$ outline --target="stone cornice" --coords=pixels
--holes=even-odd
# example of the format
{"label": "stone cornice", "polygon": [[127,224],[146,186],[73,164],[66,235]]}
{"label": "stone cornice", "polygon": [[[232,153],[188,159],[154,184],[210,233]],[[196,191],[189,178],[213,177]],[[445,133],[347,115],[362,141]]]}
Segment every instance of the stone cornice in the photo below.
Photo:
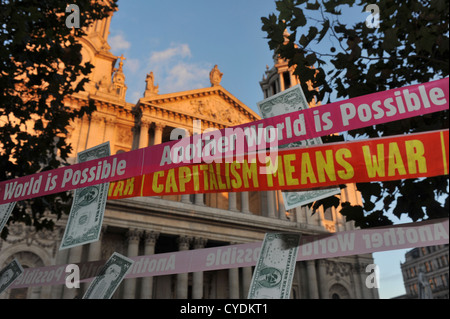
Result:
{"label": "stone cornice", "polygon": [[[117,227],[137,227],[145,230],[149,229],[164,233],[186,235],[194,237],[200,237],[222,241],[248,242],[262,240],[266,232],[301,232],[305,234],[318,234],[327,233],[322,227],[298,223],[290,221],[249,214],[204,206],[189,204],[152,197],[116,200],[108,202],[105,218],[108,224]],[[168,220],[173,221],[168,224]]]}
{"label": "stone cornice", "polygon": [[221,86],[213,86],[215,87],[204,88],[186,91],[173,93],[156,95],[148,98],[141,98],[138,104],[139,104],[145,107],[147,105],[163,105],[167,103],[180,101],[215,95],[222,97],[226,101],[230,104],[234,106],[237,110],[243,114],[248,117],[249,121],[253,121],[261,119],[259,115],[244,104],[235,97],[229,92]]}
{"label": "stone cornice", "polygon": [[116,103],[113,101],[100,98],[96,96],[81,94],[75,94],[66,98],[64,101],[72,106],[87,105],[89,100],[93,100],[96,105],[97,110],[92,114],[98,116],[105,113],[119,118],[123,120],[134,121],[133,105],[129,103],[122,103],[124,102]]}
{"label": "stone cornice", "polygon": [[144,102],[143,104],[140,104],[145,110],[142,115],[141,120],[153,122],[157,121],[162,122],[170,126],[170,125],[178,127],[180,124],[190,128],[194,119],[196,120],[201,119],[204,126],[205,125],[208,127],[215,127],[219,129],[229,127],[229,124],[217,121],[212,120],[209,118],[202,116],[188,113],[178,110],[170,108],[166,106],[161,106]]}

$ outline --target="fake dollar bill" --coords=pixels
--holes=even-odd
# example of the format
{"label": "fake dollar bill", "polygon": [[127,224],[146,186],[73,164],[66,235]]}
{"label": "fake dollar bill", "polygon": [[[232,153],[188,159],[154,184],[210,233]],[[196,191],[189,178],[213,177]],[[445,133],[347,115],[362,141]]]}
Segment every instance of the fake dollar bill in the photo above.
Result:
{"label": "fake dollar bill", "polygon": [[0,294],[4,292],[18,277],[22,275],[23,271],[24,271],[20,263],[15,259],[0,271]]}
{"label": "fake dollar bill", "polygon": [[3,228],[6,224],[14,208],[16,203],[14,202],[10,203],[8,203],[0,205],[0,233],[2,232]]}
{"label": "fake dollar bill", "polygon": [[[71,209],[63,238],[59,249],[61,250],[97,241],[100,236],[103,219],[108,193],[109,182],[77,189],[75,191]],[[110,149],[109,142],[107,142],[79,153],[77,154],[78,163],[85,162],[90,160],[102,158],[110,155]],[[101,171],[96,173],[100,174],[106,173],[102,171],[109,169],[108,166],[103,166]]]}
{"label": "fake dollar bill", "polygon": [[[284,91],[265,99],[257,104],[260,112],[263,118],[268,118],[310,108],[308,104],[300,85],[296,85]],[[336,195],[340,193],[340,188],[330,188],[330,189],[296,192],[282,192],[285,209],[288,210],[300,206],[308,204],[317,200]],[[323,144],[322,139],[318,137],[316,138],[295,142],[280,146],[279,148],[303,147]]]}
{"label": "fake dollar bill", "polygon": [[131,269],[132,263],[133,265],[133,260],[114,252],[99,273],[94,279],[88,288],[82,299],[110,299],[124,278]]}
{"label": "fake dollar bill", "polygon": [[296,265],[296,261],[301,234],[275,233],[267,233],[262,244],[260,255],[254,271],[248,295],[248,299],[289,299]]}

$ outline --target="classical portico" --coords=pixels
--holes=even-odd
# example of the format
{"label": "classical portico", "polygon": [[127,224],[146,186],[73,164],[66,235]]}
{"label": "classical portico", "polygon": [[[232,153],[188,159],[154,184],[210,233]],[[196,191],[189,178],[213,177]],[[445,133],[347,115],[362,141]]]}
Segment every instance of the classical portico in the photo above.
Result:
{"label": "classical portico", "polygon": [[[221,74],[216,65],[211,72],[211,87],[168,94],[158,94],[154,82],[154,75],[151,71],[147,78],[147,86],[143,96],[134,108],[138,123],[135,131],[140,133],[135,138],[134,144],[140,148],[158,144],[169,141],[180,137],[200,133],[206,130],[220,129],[260,119],[258,115],[220,85]],[[206,205],[214,207],[227,208],[232,211],[241,211],[245,213],[250,213],[249,193],[238,194],[231,192],[219,194],[205,195],[201,194],[191,195],[183,195],[176,199],[184,203],[195,203],[199,205]],[[175,199],[174,196],[163,196],[167,199]],[[256,206],[253,210],[258,210]]]}

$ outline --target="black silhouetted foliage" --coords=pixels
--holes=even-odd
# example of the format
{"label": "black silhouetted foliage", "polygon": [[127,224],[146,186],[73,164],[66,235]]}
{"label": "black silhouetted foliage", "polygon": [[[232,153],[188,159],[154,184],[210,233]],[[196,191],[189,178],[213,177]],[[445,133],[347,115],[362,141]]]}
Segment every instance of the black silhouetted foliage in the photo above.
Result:
{"label": "black silhouetted foliage", "polygon": [[[299,76],[307,99],[311,101],[314,97],[324,103],[330,103],[333,96],[339,99],[350,98],[447,77],[449,73],[449,2],[444,0],[422,1],[397,1],[389,0],[375,1],[379,8],[380,18],[379,28],[368,28],[364,20],[351,26],[342,20],[342,12],[350,7],[359,6],[362,12],[372,1],[336,0],[321,1],[289,0],[276,1],[277,13],[262,18],[262,30],[266,32],[270,49],[296,66],[295,74]],[[431,218],[448,217],[449,211],[449,190],[448,175],[433,178],[400,180],[390,182],[357,184],[357,189],[361,191],[364,203],[364,208],[344,203],[341,213],[349,220],[355,220],[356,226],[369,227],[392,224],[386,213],[391,212],[398,217],[405,213],[414,221]],[[424,116],[348,132],[351,137],[374,137],[394,135],[448,128],[448,110]],[[326,199],[315,203],[313,208],[336,206],[336,200]],[[306,84],[310,80],[315,90],[309,90]],[[284,34],[287,30],[289,41],[285,41]]]}
{"label": "black silhouetted foliage", "polygon": [[[0,2],[0,70],[0,180],[2,181],[56,168],[66,164],[72,148],[66,141],[67,129],[70,121],[91,113],[96,109],[92,102],[78,109],[73,109],[64,105],[64,98],[82,90],[93,67],[91,63],[82,63],[81,46],[76,40],[84,35],[84,28],[96,20],[106,17],[117,8],[116,0],[108,1],[74,0],[69,3],[78,5],[80,16],[80,28],[67,28],[66,21],[72,13],[66,13],[67,2],[56,0],[11,0]],[[49,218],[44,217],[45,211],[59,216],[69,209],[68,204],[69,195],[65,193],[18,202],[8,222],[23,222],[27,225],[34,225],[36,230],[52,229],[54,222]],[[6,225],[0,237],[6,238],[9,229]]]}

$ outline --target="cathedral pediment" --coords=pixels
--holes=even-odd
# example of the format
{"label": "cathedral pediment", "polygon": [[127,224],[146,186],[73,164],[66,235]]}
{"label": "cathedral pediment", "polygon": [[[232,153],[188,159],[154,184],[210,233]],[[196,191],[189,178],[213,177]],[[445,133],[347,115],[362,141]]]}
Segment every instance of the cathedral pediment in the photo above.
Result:
{"label": "cathedral pediment", "polygon": [[157,109],[161,112],[177,113],[181,115],[204,120],[210,122],[219,124],[221,126],[233,126],[260,119],[260,116],[219,85],[211,87],[174,93],[155,95],[149,97],[141,98],[137,106],[142,110],[143,114],[147,114],[146,110],[153,110]]}

